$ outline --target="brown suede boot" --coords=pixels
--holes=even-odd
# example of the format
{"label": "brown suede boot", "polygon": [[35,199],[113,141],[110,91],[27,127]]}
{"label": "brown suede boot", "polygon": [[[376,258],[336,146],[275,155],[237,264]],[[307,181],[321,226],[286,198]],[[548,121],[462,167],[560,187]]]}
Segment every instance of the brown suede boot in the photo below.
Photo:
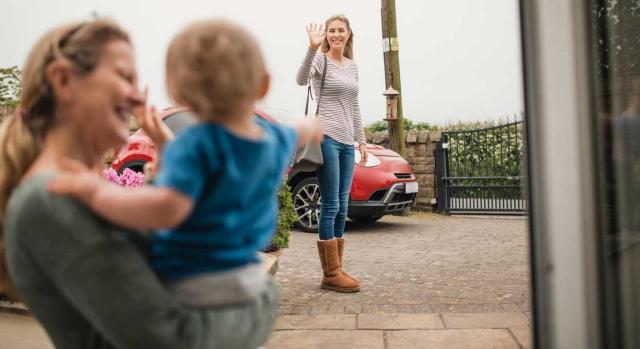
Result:
{"label": "brown suede boot", "polygon": [[359,284],[346,276],[341,272],[340,263],[338,257],[338,248],[336,239],[330,240],[318,240],[317,243],[323,274],[321,288],[338,292],[348,293],[359,291]]}
{"label": "brown suede boot", "polygon": [[337,240],[338,254],[339,261],[341,270],[343,274],[354,281],[359,284],[359,280],[343,270],[343,254],[344,250],[345,240],[344,238],[334,238]]}

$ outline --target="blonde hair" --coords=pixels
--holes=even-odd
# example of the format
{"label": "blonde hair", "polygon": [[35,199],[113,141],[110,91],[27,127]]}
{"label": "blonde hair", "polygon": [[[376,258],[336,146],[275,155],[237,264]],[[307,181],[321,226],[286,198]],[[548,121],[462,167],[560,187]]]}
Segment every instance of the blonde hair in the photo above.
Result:
{"label": "blonde hair", "polygon": [[[343,51],[343,54],[346,58],[353,59],[353,32],[351,28],[350,23],[347,17],[341,14],[337,14],[330,17],[325,21],[324,28],[326,34],[330,23],[336,20],[342,21],[346,26],[350,34],[346,44]],[[330,47],[327,39],[325,34],[325,38],[322,43],[321,47],[321,51],[325,53],[329,51]]]}
{"label": "blonde hair", "polygon": [[7,116],[0,127],[0,286],[7,295],[18,298],[7,270],[4,241],[4,226],[7,203],[13,191],[40,152],[44,137],[53,124],[56,103],[51,85],[46,76],[48,65],[59,60],[65,60],[80,74],[90,74],[98,64],[102,56],[102,49],[105,44],[113,40],[130,41],[128,34],[116,23],[109,19],[101,18],[89,22],[65,24],[52,29],[41,37],[33,47],[26,61],[22,75],[22,95],[16,114]]}
{"label": "blonde hair", "polygon": [[266,76],[265,63],[257,41],[248,31],[236,24],[222,19],[213,19],[196,22],[188,26],[173,39],[168,50],[166,64],[167,83],[169,93],[176,103],[191,108],[199,118],[221,120],[234,112],[236,108],[246,103],[253,103],[259,96],[259,90]]}

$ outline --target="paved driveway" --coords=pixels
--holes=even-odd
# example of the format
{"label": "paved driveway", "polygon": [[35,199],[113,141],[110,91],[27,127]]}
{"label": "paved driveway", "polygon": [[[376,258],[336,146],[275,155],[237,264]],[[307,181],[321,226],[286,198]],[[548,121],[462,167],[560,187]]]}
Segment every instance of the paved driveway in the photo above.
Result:
{"label": "paved driveway", "polygon": [[326,314],[417,313],[523,313],[530,316],[527,220],[523,217],[472,217],[420,214],[407,217],[389,216],[374,224],[368,225],[347,224],[346,269],[361,280],[361,292],[353,294],[341,294],[319,289],[321,271],[316,248],[316,235],[297,231],[291,232],[290,245],[281,258],[277,279],[282,289],[282,301],[278,313],[283,315]]}
{"label": "paved driveway", "polygon": [[266,348],[271,349],[325,348],[364,349],[446,348],[451,349],[531,349],[527,224],[526,218],[462,217],[420,214],[409,217],[387,217],[372,225],[347,225],[346,268],[361,280],[361,293],[343,294],[318,289],[321,274],[316,249],[316,235],[299,232],[292,232],[290,247],[281,258],[277,278],[282,289],[282,298],[276,327]]}

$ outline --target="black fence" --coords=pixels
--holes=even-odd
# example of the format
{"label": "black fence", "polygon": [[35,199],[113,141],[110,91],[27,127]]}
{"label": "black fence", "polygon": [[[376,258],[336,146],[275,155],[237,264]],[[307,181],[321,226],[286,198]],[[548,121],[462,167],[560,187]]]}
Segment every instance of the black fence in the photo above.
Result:
{"label": "black fence", "polygon": [[482,129],[472,130],[443,132],[441,139],[436,145],[436,173],[437,209],[442,212],[464,214],[525,214],[527,207],[522,188],[524,181],[523,173],[524,155],[523,122],[519,121],[504,125]]}

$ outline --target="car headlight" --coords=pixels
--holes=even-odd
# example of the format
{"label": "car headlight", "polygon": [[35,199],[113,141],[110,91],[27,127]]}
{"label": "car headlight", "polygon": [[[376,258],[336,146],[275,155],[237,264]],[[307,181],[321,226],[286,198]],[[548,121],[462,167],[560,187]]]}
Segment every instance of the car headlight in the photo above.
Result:
{"label": "car headlight", "polygon": [[[381,160],[373,154],[369,152],[367,152],[367,161],[364,166],[365,167],[375,167],[380,165],[381,164]],[[356,149],[355,152],[355,156],[354,161],[356,165],[359,165],[361,160],[361,156],[360,151]]]}

